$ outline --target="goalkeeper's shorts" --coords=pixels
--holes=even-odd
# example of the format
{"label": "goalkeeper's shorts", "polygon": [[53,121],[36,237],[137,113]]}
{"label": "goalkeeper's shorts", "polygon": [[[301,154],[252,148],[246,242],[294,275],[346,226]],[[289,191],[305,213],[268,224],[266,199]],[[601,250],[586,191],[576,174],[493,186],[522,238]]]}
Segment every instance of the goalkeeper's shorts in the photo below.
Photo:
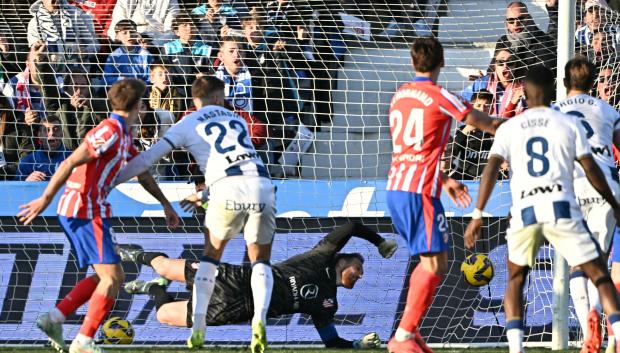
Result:
{"label": "goalkeeper's shorts", "polygon": [[110,223],[108,219],[99,218],[91,219],[85,219],[71,218],[59,215],[58,218],[61,226],[75,251],[80,268],[95,264],[113,264],[120,263],[120,259],[114,234]]}
{"label": "goalkeeper's shorts", "polygon": [[611,250],[610,259],[612,263],[620,263],[620,227],[616,227],[613,236],[613,244]]}
{"label": "goalkeeper's shorts", "polygon": [[434,253],[439,253],[449,250],[450,245],[450,241],[448,233],[448,226],[443,207],[439,199],[420,194],[402,191],[393,191],[391,190],[387,192],[387,203],[394,226],[397,231],[407,242],[409,250],[411,255]]}

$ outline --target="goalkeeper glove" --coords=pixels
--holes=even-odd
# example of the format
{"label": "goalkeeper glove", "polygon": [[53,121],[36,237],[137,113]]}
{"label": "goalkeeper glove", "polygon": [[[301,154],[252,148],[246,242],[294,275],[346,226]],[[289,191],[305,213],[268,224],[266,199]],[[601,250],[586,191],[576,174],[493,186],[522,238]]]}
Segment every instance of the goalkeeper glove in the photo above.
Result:
{"label": "goalkeeper glove", "polygon": [[384,239],[380,244],[378,247],[379,253],[381,254],[383,258],[389,258],[394,254],[398,247],[396,241],[394,240],[390,240]]}
{"label": "goalkeeper glove", "polygon": [[366,349],[379,348],[381,343],[381,341],[377,333],[373,332],[367,334],[358,340],[354,340],[353,343],[353,347],[356,349]]}

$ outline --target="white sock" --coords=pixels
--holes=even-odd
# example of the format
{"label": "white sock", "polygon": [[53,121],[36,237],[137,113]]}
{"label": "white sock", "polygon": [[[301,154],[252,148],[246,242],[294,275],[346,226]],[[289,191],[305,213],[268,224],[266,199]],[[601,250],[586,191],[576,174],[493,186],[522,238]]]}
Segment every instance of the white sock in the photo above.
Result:
{"label": "white sock", "polygon": [[600,303],[600,299],[598,290],[592,281],[588,280],[587,287],[589,302],[590,309],[596,309],[599,314],[602,310],[602,308]]}
{"label": "white sock", "polygon": [[570,293],[577,317],[585,339],[587,337],[588,323],[588,315],[590,308],[588,296],[588,288],[587,284],[588,280],[580,270],[571,274],[571,277],[569,283]]}
{"label": "white sock", "polygon": [[212,295],[215,284],[215,280],[217,275],[217,264],[212,261],[214,260],[206,261],[203,258],[200,262],[195,277],[193,291],[193,321],[192,332],[204,332],[206,325],[206,316],[210,299]]}
{"label": "white sock", "polygon": [[92,337],[85,336],[84,334],[80,333],[76,336],[75,340],[79,343],[83,345],[90,343],[92,341]]}
{"label": "white sock", "polygon": [[612,329],[614,332],[614,336],[610,336],[610,338],[613,337],[615,338],[615,342],[617,346],[618,345],[620,344],[619,339],[620,341],[620,335],[616,334],[616,332],[620,332],[620,320],[617,320],[611,324],[612,328]]}
{"label": "white sock", "polygon": [[267,262],[257,262],[252,265],[251,286],[253,296],[254,310],[254,314],[252,322],[261,321],[266,325],[267,319],[267,314],[271,300],[273,285],[273,277],[271,265]]}
{"label": "white sock", "polygon": [[49,313],[50,319],[52,322],[57,323],[64,323],[66,318],[65,317],[64,315],[58,308],[54,307]]}
{"label": "white sock", "polygon": [[396,341],[401,342],[403,342],[410,339],[412,337],[412,333],[406,330],[399,327],[396,332],[394,338],[395,336]]}
{"label": "white sock", "polygon": [[506,333],[508,341],[509,349],[509,353],[518,353],[523,352],[523,331],[522,326],[520,319],[518,320],[511,320],[506,322],[506,326],[507,330]]}

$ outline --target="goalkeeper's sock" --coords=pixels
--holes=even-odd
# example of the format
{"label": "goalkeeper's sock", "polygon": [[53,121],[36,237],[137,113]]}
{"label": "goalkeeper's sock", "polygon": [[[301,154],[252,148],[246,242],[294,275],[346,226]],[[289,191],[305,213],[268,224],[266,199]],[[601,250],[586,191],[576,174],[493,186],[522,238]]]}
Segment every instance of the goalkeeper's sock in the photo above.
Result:
{"label": "goalkeeper's sock", "polygon": [[91,297],[87,313],[80,329],[80,334],[87,337],[93,337],[101,324],[111,309],[114,303],[114,299],[104,295],[95,292]]}
{"label": "goalkeeper's sock", "polygon": [[[609,322],[613,332],[615,333],[619,333],[620,331],[620,313],[613,313],[615,314],[608,315],[608,322]],[[617,347],[620,343],[620,334],[618,334],[614,336]]]}
{"label": "goalkeeper's sock", "polygon": [[602,309],[598,290],[592,281],[588,280],[587,285],[588,296],[589,302],[589,308],[592,309],[596,309],[597,313],[601,313]]}
{"label": "goalkeeper's sock", "polygon": [[136,258],[136,262],[140,264],[152,267],[151,263],[153,259],[162,256],[166,258],[168,258],[168,257],[165,253],[155,252],[144,252],[139,254]]}
{"label": "goalkeeper's sock", "polygon": [[521,319],[506,320],[506,332],[509,348],[509,353],[518,353],[523,352],[523,331]]}
{"label": "goalkeeper's sock", "polygon": [[440,283],[442,277],[434,273],[427,271],[418,265],[412,273],[410,279],[406,305],[404,311],[399,327],[405,331],[411,333],[416,330],[421,320],[431,303],[437,287]]}
{"label": "goalkeeper's sock", "polygon": [[[611,322],[610,323],[609,316],[607,316],[607,329],[610,342],[614,337],[615,336],[614,333]],[[620,292],[620,283],[615,283],[614,285],[619,294]]]}
{"label": "goalkeeper's sock", "polygon": [[[587,336],[588,326],[588,315],[590,310],[590,306],[588,296],[588,284],[587,286],[588,279],[582,271],[575,271],[570,274],[569,286],[570,288],[570,293],[578,320],[582,330],[584,332],[584,336]],[[596,290],[597,294],[598,290]]]}
{"label": "goalkeeper's sock", "polygon": [[163,286],[156,284],[152,284],[149,288],[148,293],[154,302],[157,311],[164,305],[173,301],[173,298],[168,294]]}
{"label": "goalkeeper's sock", "polygon": [[208,305],[214,289],[219,261],[207,256],[203,256],[199,264],[197,271],[195,275],[193,293],[193,321],[192,332],[204,332],[206,325],[206,314],[208,309]]}
{"label": "goalkeeper's sock", "polygon": [[261,321],[266,325],[267,321],[267,314],[270,304],[273,286],[273,278],[272,269],[269,261],[257,261],[252,264],[251,285],[254,307],[254,314],[252,322]]}
{"label": "goalkeeper's sock", "polygon": [[56,308],[63,316],[62,320],[58,320],[60,319],[57,312],[50,312],[51,319],[55,322],[63,322],[65,318],[73,313],[81,306],[89,300],[93,294],[99,282],[92,276],[90,276],[79,281],[75,286],[56,306]]}

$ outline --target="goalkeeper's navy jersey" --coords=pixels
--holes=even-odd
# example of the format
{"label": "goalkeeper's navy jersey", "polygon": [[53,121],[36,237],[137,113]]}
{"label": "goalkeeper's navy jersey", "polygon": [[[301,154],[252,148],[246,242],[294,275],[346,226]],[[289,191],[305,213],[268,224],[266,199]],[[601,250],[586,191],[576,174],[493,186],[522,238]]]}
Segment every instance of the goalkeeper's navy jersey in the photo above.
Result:
{"label": "goalkeeper's navy jersey", "polygon": [[[331,323],[338,308],[337,297],[337,281],[335,269],[335,257],[353,235],[365,239],[378,246],[383,239],[375,232],[357,223],[350,223],[338,228],[326,236],[312,249],[273,266],[274,283],[268,317],[275,317],[287,314],[304,313],[311,316],[315,327],[320,328]],[[214,291],[209,306],[207,317],[207,325],[220,325],[236,323],[250,320],[253,315],[253,301],[250,283],[251,267],[221,263],[219,268]],[[186,279],[189,288],[192,284],[194,270]]]}

